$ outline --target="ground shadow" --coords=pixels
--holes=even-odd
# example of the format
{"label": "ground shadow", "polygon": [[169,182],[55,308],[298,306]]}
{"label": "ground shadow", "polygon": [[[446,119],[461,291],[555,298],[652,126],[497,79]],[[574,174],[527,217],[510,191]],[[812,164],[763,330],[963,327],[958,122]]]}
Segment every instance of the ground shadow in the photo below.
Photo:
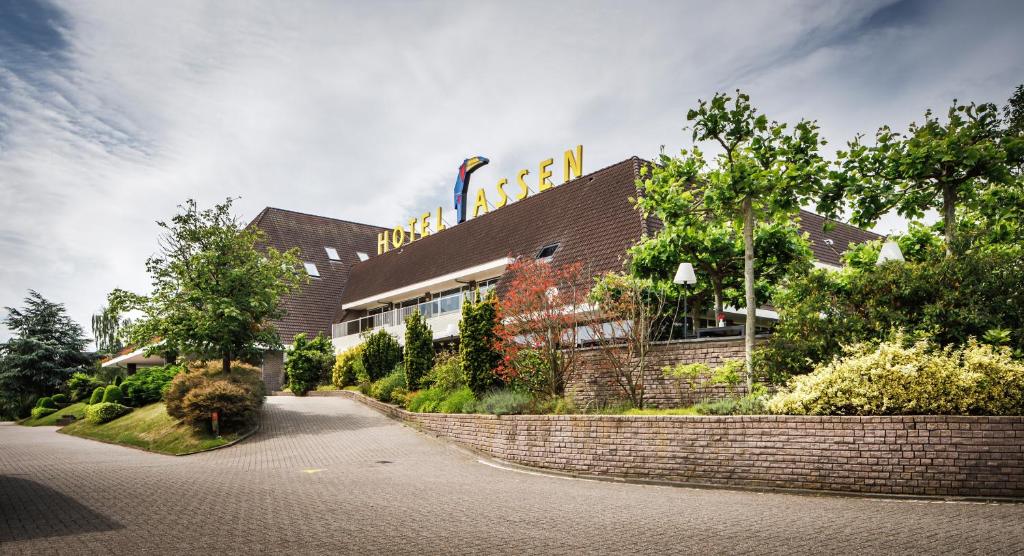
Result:
{"label": "ground shadow", "polygon": [[0,543],[5,542],[45,538],[113,530],[123,528],[121,524],[89,508],[66,495],[38,482],[18,477],[0,475]]}

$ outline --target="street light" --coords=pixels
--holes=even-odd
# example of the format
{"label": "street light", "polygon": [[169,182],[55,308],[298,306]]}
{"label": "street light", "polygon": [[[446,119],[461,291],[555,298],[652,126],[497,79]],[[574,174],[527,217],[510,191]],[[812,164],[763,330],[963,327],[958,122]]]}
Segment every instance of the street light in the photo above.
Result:
{"label": "street light", "polygon": [[895,241],[889,240],[884,243],[880,251],[876,264],[880,266],[889,261],[905,262],[905,259],[899,246]]}
{"label": "street light", "polygon": [[687,329],[688,301],[689,287],[697,281],[692,263],[684,262],[679,265],[673,281],[673,282],[684,286],[686,293],[684,296],[684,327],[683,338],[686,339]]}

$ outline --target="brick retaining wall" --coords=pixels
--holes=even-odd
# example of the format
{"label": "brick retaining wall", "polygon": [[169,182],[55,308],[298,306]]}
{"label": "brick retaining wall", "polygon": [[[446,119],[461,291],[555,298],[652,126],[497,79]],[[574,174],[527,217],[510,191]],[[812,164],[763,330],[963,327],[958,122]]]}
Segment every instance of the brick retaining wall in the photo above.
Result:
{"label": "brick retaining wall", "polygon": [[346,390],[338,394],[358,400],[386,414],[435,435],[510,462],[575,474],[608,476],[636,480],[735,487],[802,489],[893,495],[928,495],[1024,498],[1024,417],[899,416],[867,417],[737,416],[733,417],[554,415],[524,416],[456,415],[411,413]]}
{"label": "brick retaining wall", "polygon": [[[714,368],[727,360],[744,358],[744,338],[712,338],[696,340],[678,341],[653,345],[645,369],[645,407],[681,407],[707,400],[717,400],[736,395],[723,386],[703,386],[691,390],[664,376],[662,368],[682,363],[704,363]],[[614,403],[623,400],[623,393],[614,383],[609,364],[599,348],[589,348],[578,351],[579,370],[578,375],[567,387],[567,391],[581,407]],[[736,391],[741,394],[745,392],[745,385],[740,385]]]}

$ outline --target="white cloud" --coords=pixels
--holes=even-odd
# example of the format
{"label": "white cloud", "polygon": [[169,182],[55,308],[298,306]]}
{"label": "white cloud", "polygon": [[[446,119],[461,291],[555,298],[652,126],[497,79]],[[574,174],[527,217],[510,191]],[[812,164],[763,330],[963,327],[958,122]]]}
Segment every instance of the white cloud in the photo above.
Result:
{"label": "white cloud", "polygon": [[155,249],[156,219],[170,217],[176,204],[191,196],[207,204],[235,195],[246,219],[267,205],[387,225],[439,204],[447,207],[455,169],[466,155],[489,155],[493,164],[474,175],[474,186],[485,186],[580,142],[586,146],[586,169],[593,170],[635,154],[652,156],[663,143],[673,150],[685,143],[683,114],[698,98],[742,86],[765,111],[778,118],[817,117],[834,143],[884,122],[905,123],[929,106],[944,106],[952,97],[1002,100],[1024,76],[1020,53],[1024,43],[1006,4],[979,9],[958,3],[897,6],[898,22],[876,21],[881,3],[808,2],[764,3],[390,3],[308,3],[67,2],[61,56],[33,65],[33,59],[0,59],[0,191],[5,211],[0,224],[0,304],[17,305],[29,287],[66,304],[83,325],[113,286],[146,290],[143,261]]}

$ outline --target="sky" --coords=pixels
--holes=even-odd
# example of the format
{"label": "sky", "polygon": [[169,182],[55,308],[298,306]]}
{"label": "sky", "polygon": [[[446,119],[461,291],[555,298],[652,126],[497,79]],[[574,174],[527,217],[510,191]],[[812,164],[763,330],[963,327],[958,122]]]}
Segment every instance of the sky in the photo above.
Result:
{"label": "sky", "polygon": [[[64,305],[84,329],[115,286],[145,294],[150,286],[143,262],[157,250],[157,221],[170,218],[188,197],[208,206],[232,196],[240,219],[249,222],[265,205],[390,227],[440,205],[448,208],[457,167],[466,156],[485,155],[492,163],[473,174],[474,190],[526,169],[582,143],[585,174],[635,155],[646,157],[691,146],[684,128],[686,110],[718,91],[744,90],[761,112],[778,121],[817,120],[831,150],[885,123],[901,129],[931,107],[943,113],[954,99],[1003,103],[1024,79],[1024,1],[903,1],[641,2],[161,2],[0,0],[0,306],[20,306],[30,288]],[[899,231],[904,222],[889,216],[875,230],[884,233]],[[10,334],[0,325],[0,341]]]}

